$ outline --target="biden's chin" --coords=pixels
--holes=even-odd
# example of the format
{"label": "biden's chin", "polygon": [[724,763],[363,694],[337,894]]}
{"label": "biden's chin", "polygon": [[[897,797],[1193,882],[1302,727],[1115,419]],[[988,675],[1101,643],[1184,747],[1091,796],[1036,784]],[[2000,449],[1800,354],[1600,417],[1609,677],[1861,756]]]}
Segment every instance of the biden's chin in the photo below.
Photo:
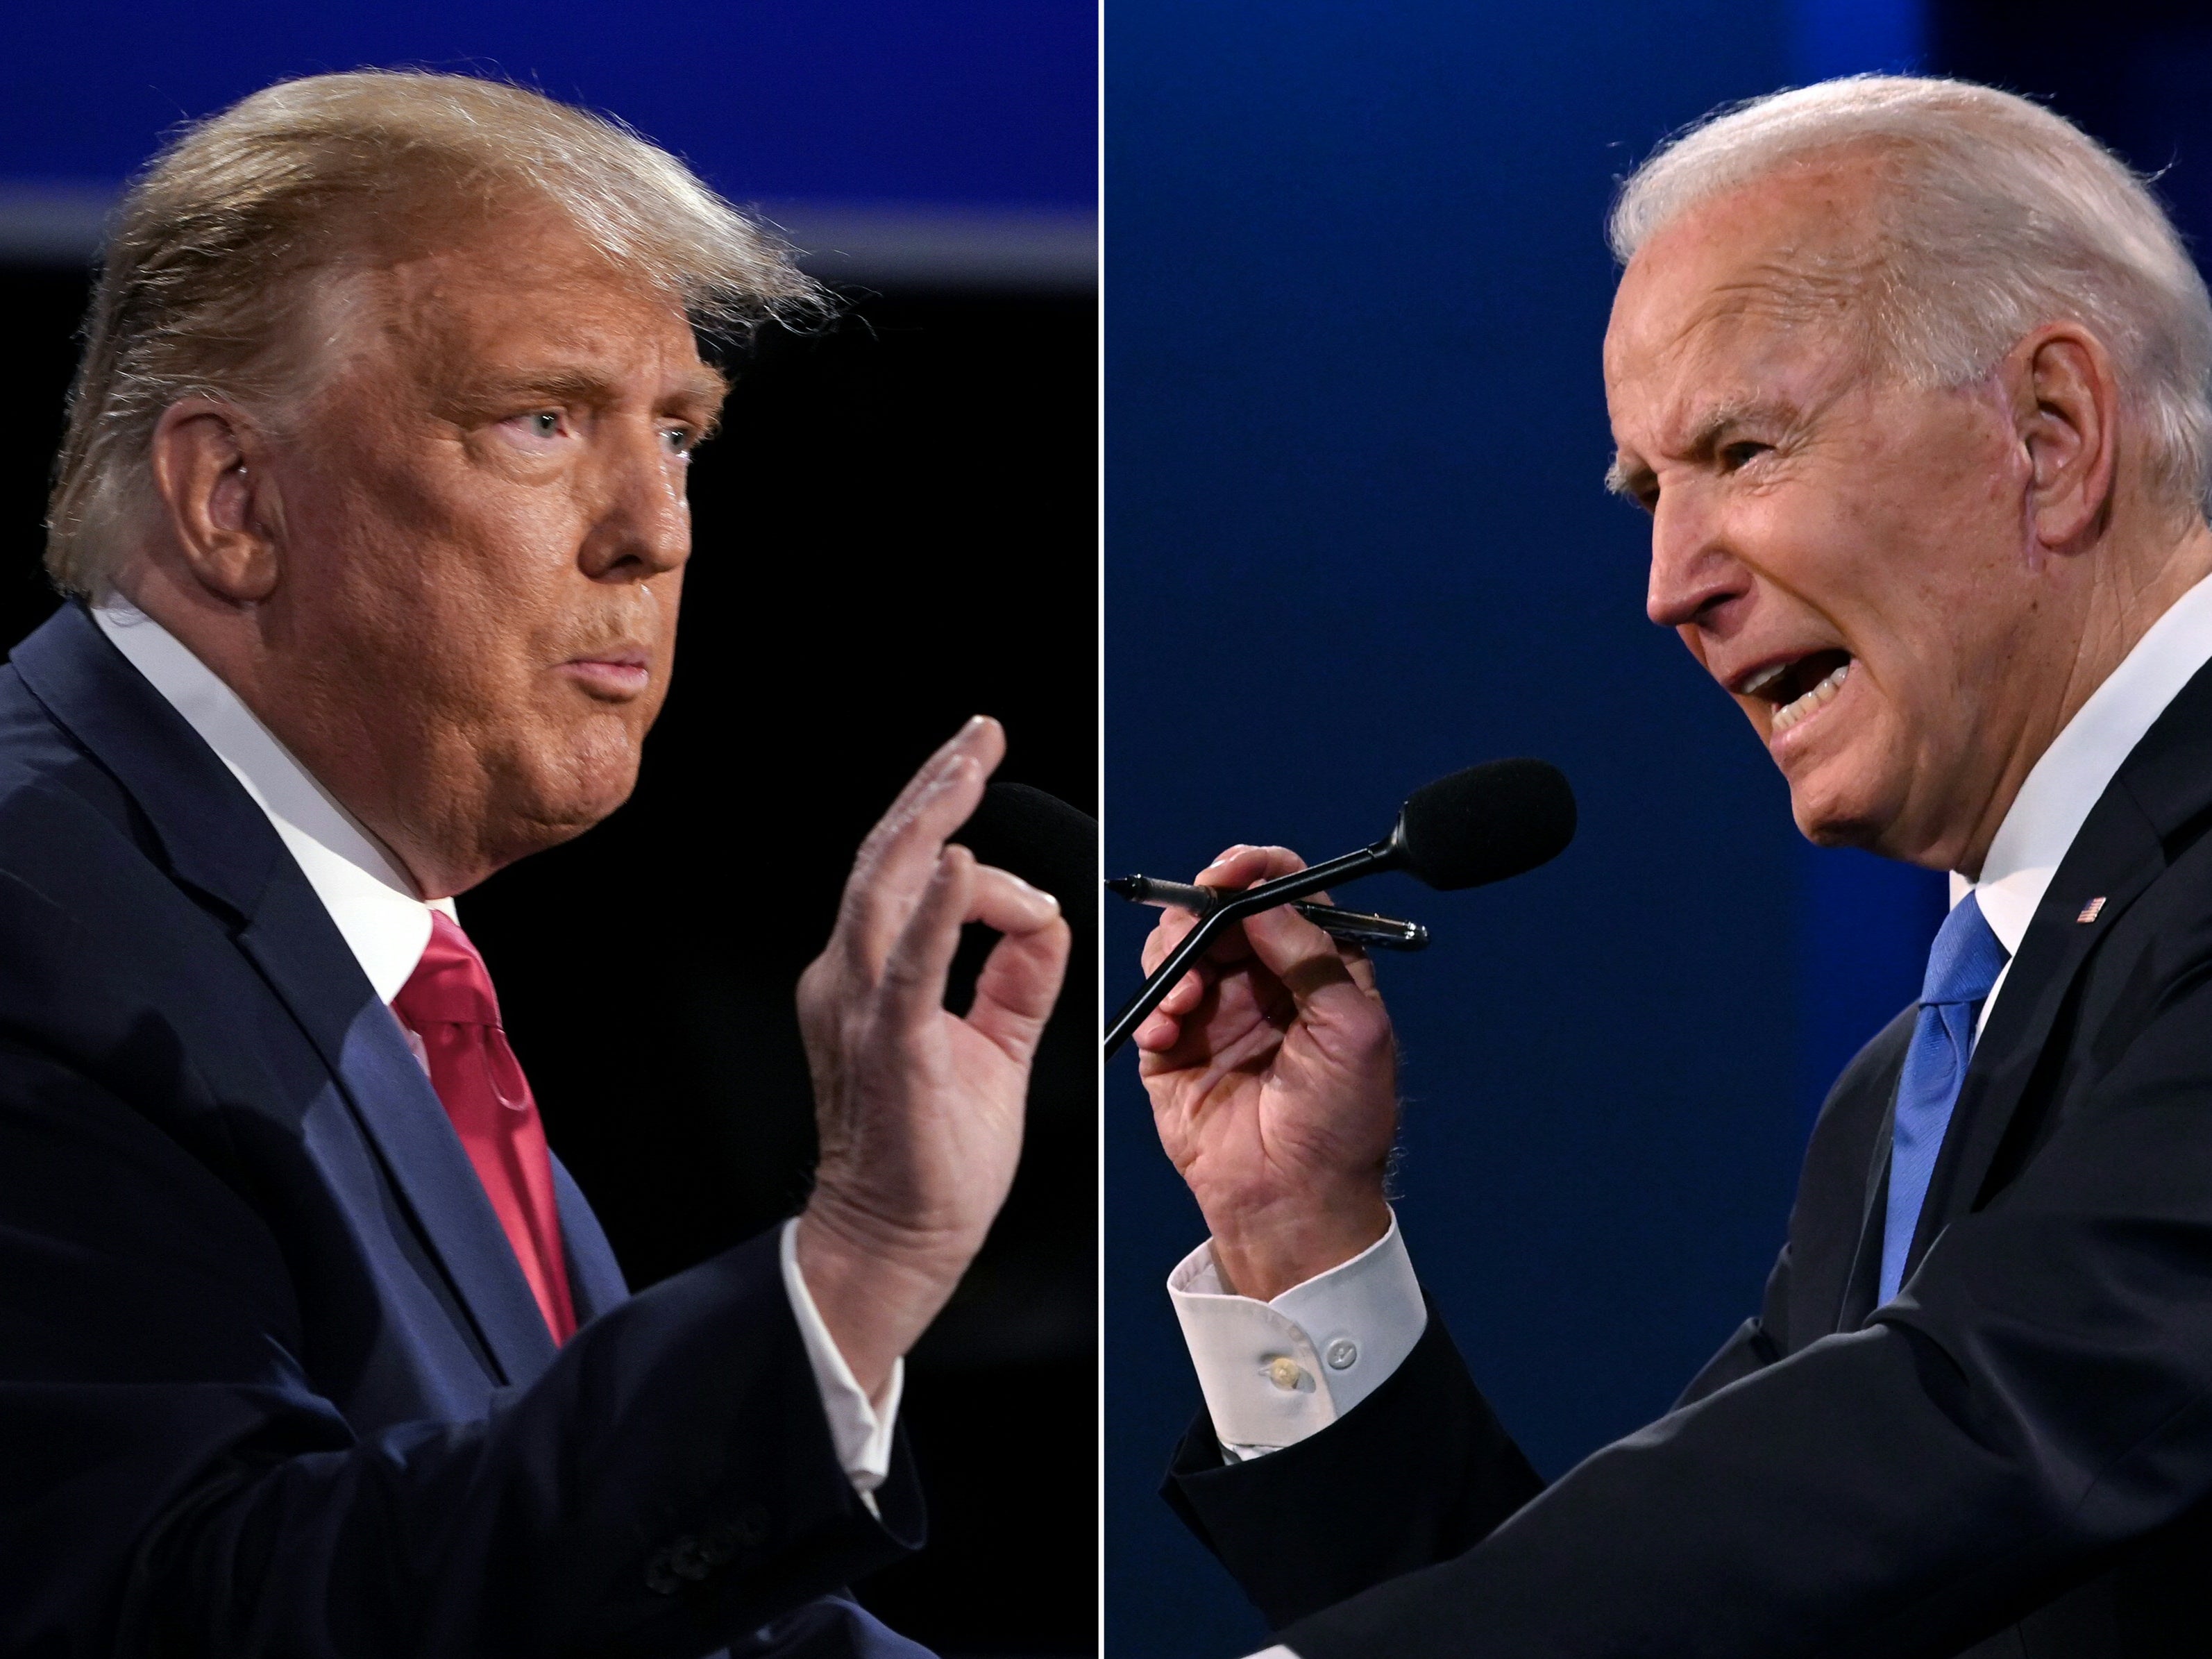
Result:
{"label": "biden's chin", "polygon": [[1808,840],[1824,848],[1852,848],[1897,856],[1887,844],[1899,818],[1905,788],[1886,754],[1854,752],[1879,745],[1854,744],[1818,756],[1806,755],[1787,773],[1794,822]]}

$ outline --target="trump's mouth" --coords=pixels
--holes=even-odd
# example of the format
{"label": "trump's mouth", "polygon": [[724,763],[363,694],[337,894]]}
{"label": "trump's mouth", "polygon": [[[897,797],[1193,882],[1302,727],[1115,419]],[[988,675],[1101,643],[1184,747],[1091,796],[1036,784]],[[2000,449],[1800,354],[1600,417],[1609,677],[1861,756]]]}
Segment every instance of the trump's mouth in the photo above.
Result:
{"label": "trump's mouth", "polygon": [[592,694],[612,701],[626,700],[645,691],[651,680],[650,659],[643,651],[620,650],[571,659],[559,665]]}
{"label": "trump's mouth", "polygon": [[1849,653],[1832,648],[1769,666],[1748,677],[1738,688],[1741,694],[1760,697],[1776,707],[1770,723],[1769,739],[1778,738],[1810,716],[1838,695],[1850,673],[1854,660]]}

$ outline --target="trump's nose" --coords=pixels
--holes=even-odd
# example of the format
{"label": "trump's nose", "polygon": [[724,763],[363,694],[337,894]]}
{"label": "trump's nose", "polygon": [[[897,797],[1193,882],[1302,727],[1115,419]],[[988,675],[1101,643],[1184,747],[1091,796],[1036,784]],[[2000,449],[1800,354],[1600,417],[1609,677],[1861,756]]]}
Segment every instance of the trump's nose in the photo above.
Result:
{"label": "trump's nose", "polygon": [[641,431],[625,430],[608,460],[595,517],[580,553],[586,574],[595,580],[647,580],[680,567],[690,556],[691,527],[685,484],[688,468],[669,447],[662,422],[653,422]]}

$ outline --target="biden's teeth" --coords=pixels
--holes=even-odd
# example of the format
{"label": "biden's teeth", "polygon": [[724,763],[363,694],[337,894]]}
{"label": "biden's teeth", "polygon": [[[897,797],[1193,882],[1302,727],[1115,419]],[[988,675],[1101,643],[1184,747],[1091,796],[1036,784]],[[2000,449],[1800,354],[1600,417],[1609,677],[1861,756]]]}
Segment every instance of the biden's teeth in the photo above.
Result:
{"label": "biden's teeth", "polygon": [[1770,728],[1770,737],[1778,737],[1808,716],[1836,696],[1849,675],[1853,664],[1847,659],[1807,691],[1778,710],[1772,717]]}
{"label": "biden's teeth", "polygon": [[1790,666],[1788,662],[1775,664],[1762,671],[1743,684],[1741,689],[1741,695],[1755,696],[1759,694]]}

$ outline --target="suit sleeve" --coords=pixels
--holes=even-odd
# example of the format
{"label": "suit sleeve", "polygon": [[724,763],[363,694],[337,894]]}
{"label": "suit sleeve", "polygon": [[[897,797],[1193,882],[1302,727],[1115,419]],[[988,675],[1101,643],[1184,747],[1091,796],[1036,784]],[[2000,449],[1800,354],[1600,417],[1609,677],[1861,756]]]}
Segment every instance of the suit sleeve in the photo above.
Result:
{"label": "suit sleeve", "polygon": [[[363,1439],[310,1386],[291,1274],[256,1206],[276,1198],[243,1193],[106,1088],[22,1041],[0,1041],[0,1651],[15,1654],[467,1659],[573,1651],[697,1656],[756,1631],[919,1542],[919,1503],[903,1457],[881,1494],[883,1522],[868,1514],[838,1464],[769,1234],[652,1289],[588,1326],[532,1387],[508,1395],[482,1420],[410,1424]],[[860,1629],[866,1616],[827,1604],[810,1617]]]}
{"label": "suit sleeve", "polygon": [[1232,1573],[1267,1620],[1277,1628],[1387,1577],[1443,1559],[1472,1546],[1541,1488],[1540,1481],[1480,1395],[1433,1306],[1425,1332],[1407,1359],[1367,1399],[1319,1433],[1255,1460],[1225,1463],[1212,1423],[1202,1413],[1178,1449],[1163,1492],[1169,1503]]}
{"label": "suit sleeve", "polygon": [[2034,1161],[1988,1206],[1949,1225],[1899,1297],[1861,1329],[1826,1337],[1708,1389],[1651,1426],[1594,1455],[1459,1559],[1404,1576],[1291,1626],[1284,1638],[1304,1659],[1388,1653],[1600,1655],[1632,1651],[1896,1659],[1950,1654],[2009,1622],[2109,1554],[2189,1515],[2212,1491],[2212,1176],[2205,1136],[2212,1101],[2212,974],[2201,966],[2170,982],[2131,1039],[2084,1051],[2083,1062],[2110,1066],[2081,1091]]}
{"label": "suit sleeve", "polygon": [[[1177,1451],[1163,1493],[1278,1629],[1398,1575],[1446,1561],[1471,1548],[1541,1491],[1543,1485],[1482,1399],[1432,1305],[1425,1334],[1396,1375],[1343,1419],[1292,1447],[1245,1463],[1224,1464],[1203,1414]],[[1870,1118],[1880,1117],[1909,1019],[1871,1041],[1832,1091],[1807,1154],[1806,1186],[1858,1182]],[[1758,1315],[1745,1322],[1690,1382],[1677,1406],[1689,1406],[1765,1369],[1790,1350],[1793,1247],[1785,1244],[1768,1276]]]}
{"label": "suit sleeve", "polygon": [[[1293,1445],[1241,1463],[1224,1460],[1212,1422],[1202,1413],[1178,1447],[1162,1491],[1166,1501],[1228,1569],[1270,1624],[1278,1629],[1387,1579],[1450,1559],[1471,1548],[1542,1489],[1543,1484],[1480,1392],[1432,1304],[1425,1332],[1397,1372],[1339,1422]],[[1788,1298],[1790,1252],[1786,1246],[1769,1278],[1760,1316],[1747,1321],[1689,1384],[1681,1401],[1686,1405],[1772,1363],[1780,1354]]]}
{"label": "suit sleeve", "polygon": [[1790,1287],[1790,1248],[1785,1244],[1767,1279],[1759,1316],[1746,1321],[1694,1377],[1676,1403],[1676,1408],[1692,1404],[1778,1360],[1786,1350],[1788,1341],[1786,1323]]}

